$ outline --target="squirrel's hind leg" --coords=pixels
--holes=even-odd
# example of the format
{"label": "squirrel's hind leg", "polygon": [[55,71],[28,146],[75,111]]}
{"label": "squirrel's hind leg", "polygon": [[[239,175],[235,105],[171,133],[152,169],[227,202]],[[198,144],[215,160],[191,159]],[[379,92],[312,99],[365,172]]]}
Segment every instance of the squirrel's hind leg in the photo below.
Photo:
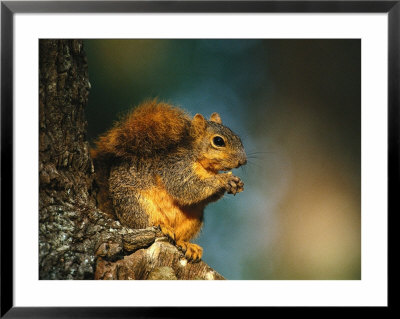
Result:
{"label": "squirrel's hind leg", "polygon": [[151,226],[149,221],[149,217],[139,203],[135,196],[120,198],[118,205],[114,205],[115,211],[118,218],[122,224],[134,229],[140,229],[145,228]]}

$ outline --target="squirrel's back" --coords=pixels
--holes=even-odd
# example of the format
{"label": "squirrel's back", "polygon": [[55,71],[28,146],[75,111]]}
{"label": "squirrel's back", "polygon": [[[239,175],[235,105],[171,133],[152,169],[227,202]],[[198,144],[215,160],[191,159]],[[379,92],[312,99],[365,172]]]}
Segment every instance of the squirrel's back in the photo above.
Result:
{"label": "squirrel's back", "polygon": [[105,156],[119,158],[124,158],[134,156],[147,157],[156,153],[169,152],[174,148],[186,142],[190,135],[190,118],[187,113],[181,109],[156,100],[150,100],[141,104],[119,121],[108,131],[99,138],[96,143],[96,149],[92,149],[92,157]]}

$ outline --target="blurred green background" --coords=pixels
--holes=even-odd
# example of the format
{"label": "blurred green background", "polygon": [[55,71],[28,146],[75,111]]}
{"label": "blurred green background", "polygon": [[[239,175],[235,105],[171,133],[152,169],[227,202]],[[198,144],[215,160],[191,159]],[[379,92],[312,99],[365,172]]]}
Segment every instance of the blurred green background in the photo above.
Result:
{"label": "blurred green background", "polygon": [[93,142],[99,134],[107,130],[120,115],[151,96],[182,107],[192,114],[201,113],[207,117],[213,112],[219,112],[224,123],[241,136],[249,158],[249,164],[233,172],[245,182],[245,191],[236,196],[228,195],[206,208],[204,227],[196,242],[204,248],[203,260],[228,279],[361,279],[361,41],[356,39],[302,40],[262,40],[254,39],[226,40],[185,39],[181,40],[84,40],[84,47],[87,52],[91,87],[87,112],[89,142]]}

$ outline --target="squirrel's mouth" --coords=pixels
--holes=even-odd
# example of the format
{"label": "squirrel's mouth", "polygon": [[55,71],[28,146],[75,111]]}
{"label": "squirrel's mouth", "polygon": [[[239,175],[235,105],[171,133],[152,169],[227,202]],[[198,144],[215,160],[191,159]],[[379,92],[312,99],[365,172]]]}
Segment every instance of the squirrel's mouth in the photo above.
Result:
{"label": "squirrel's mouth", "polygon": [[236,166],[231,166],[229,163],[229,166],[224,166],[220,164],[222,163],[216,163],[212,161],[208,160],[203,160],[198,162],[202,167],[204,169],[209,173],[214,174],[221,174],[225,172],[230,172],[234,169],[239,167],[245,164],[245,162],[243,161],[238,161]]}
{"label": "squirrel's mouth", "polygon": [[232,170],[240,167],[241,166],[246,164],[247,162],[247,160],[243,160],[245,161],[239,161],[237,165],[234,167],[225,167],[218,170],[218,174],[220,172],[228,172],[232,171]]}
{"label": "squirrel's mouth", "polygon": [[233,167],[228,167],[218,168],[220,169],[216,170],[216,173],[229,172],[230,172],[234,169],[239,168],[241,166],[246,164],[247,162],[247,160],[243,160],[245,161],[239,161],[237,165]]}

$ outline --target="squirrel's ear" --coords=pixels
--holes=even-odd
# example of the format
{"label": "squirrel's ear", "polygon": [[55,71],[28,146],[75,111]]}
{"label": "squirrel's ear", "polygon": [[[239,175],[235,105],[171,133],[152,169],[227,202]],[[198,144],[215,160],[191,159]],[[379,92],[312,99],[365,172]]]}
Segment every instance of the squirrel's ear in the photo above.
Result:
{"label": "squirrel's ear", "polygon": [[192,127],[195,135],[198,135],[204,132],[206,128],[206,121],[204,117],[200,114],[196,114],[193,118],[192,123]]}
{"label": "squirrel's ear", "polygon": [[210,121],[212,121],[219,124],[222,124],[222,121],[219,114],[215,112],[213,113],[212,113],[210,117]]}

